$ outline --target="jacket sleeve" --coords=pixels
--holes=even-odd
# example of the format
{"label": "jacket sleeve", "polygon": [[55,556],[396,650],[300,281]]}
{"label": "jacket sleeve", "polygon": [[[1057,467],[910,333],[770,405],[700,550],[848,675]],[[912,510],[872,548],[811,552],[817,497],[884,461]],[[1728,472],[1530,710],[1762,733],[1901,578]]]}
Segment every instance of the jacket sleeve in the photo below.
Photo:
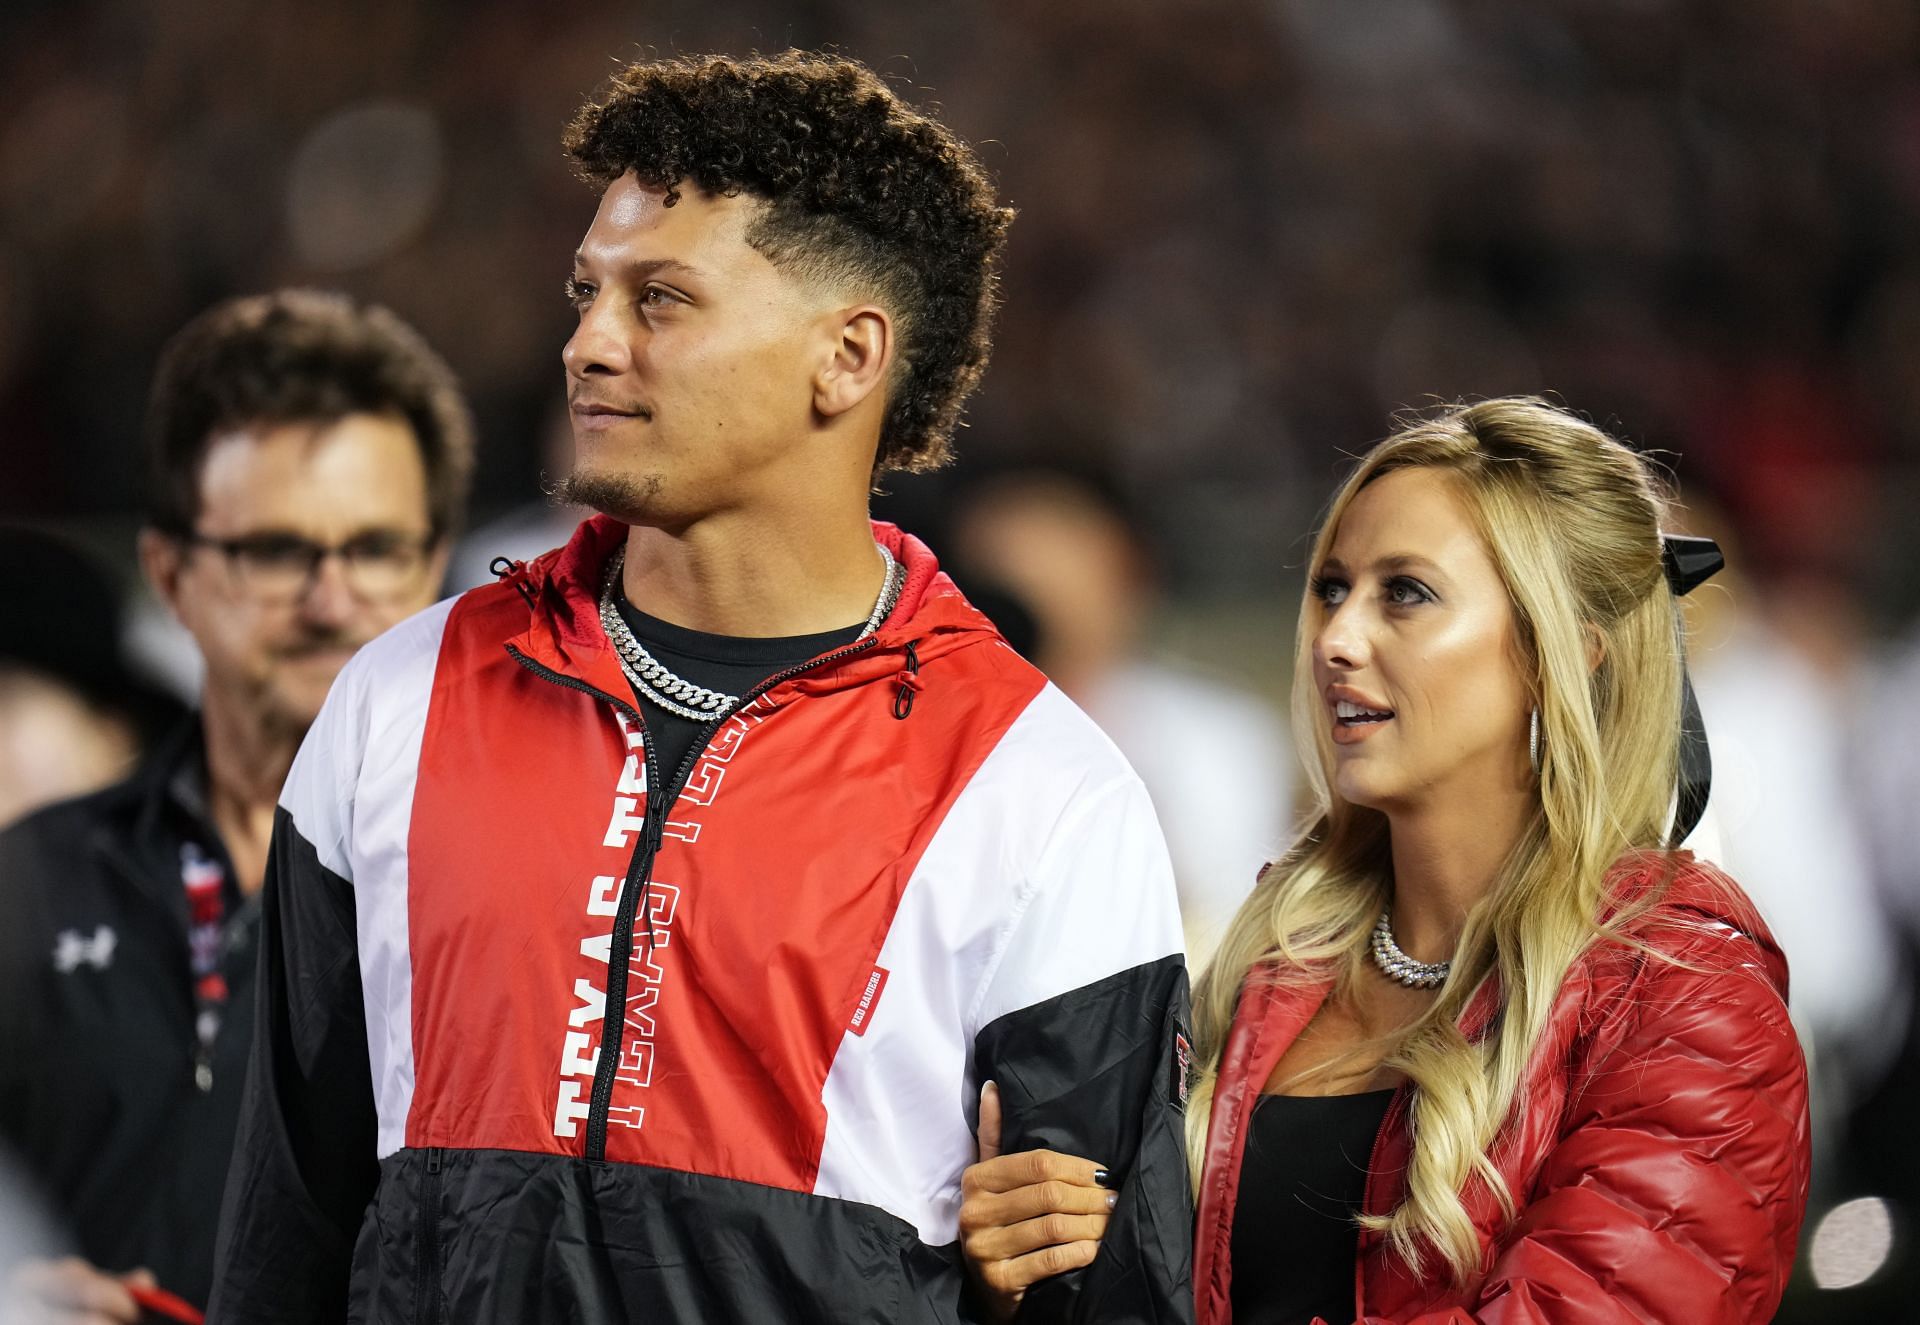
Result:
{"label": "jacket sleeve", "polygon": [[345,854],[351,816],[351,772],[358,760],[349,686],[339,682],[297,759],[276,816],[263,902],[258,1001],[250,1066],[216,1245],[215,1284],[208,1318],[220,1325],[248,1322],[336,1322],[346,1318],[348,1275],[354,1240],[377,1183],[376,1122],[356,939],[355,899]]}
{"label": "jacket sleeve", "polygon": [[1643,979],[1609,1044],[1598,1047],[1585,1080],[1577,1082],[1560,1140],[1550,1155],[1514,1226],[1496,1246],[1494,1262],[1468,1314],[1461,1310],[1425,1315],[1399,1325],[1441,1325],[1653,1320],[1728,1325],[1771,1319],[1790,1274],[1808,1190],[1810,1158],[1806,1068],[1783,1001],[1754,965],[1696,951],[1681,956],[1694,970],[1648,956]]}
{"label": "jacket sleeve", "polygon": [[1003,1150],[1047,1148],[1100,1161],[1115,1175],[1119,1198],[1093,1265],[1037,1284],[1026,1294],[1018,1319],[1023,1322],[1175,1323],[1192,1321],[1192,1212],[1184,1136],[1188,992],[1173,881],[1165,845],[1144,789],[1130,773],[1122,782],[1074,800],[1040,856],[1020,913],[984,994],[975,1045],[975,1077],[998,1083],[1003,1109]]}

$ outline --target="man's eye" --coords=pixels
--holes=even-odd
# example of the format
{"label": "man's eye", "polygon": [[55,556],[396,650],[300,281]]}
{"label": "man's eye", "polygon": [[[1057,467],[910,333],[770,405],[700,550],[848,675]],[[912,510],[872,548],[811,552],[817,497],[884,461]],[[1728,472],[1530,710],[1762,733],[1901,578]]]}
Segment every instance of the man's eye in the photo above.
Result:
{"label": "man's eye", "polygon": [[672,297],[668,291],[656,286],[648,286],[643,289],[639,297],[639,301],[644,308],[653,309],[665,306],[673,301]]}
{"label": "man's eye", "polygon": [[299,539],[268,538],[246,541],[237,545],[236,550],[241,559],[254,565],[269,569],[304,568],[312,563],[316,550],[313,544]]}
{"label": "man's eye", "polygon": [[411,550],[411,544],[403,536],[392,533],[374,533],[355,538],[342,547],[341,552],[349,561],[387,561],[407,556]]}

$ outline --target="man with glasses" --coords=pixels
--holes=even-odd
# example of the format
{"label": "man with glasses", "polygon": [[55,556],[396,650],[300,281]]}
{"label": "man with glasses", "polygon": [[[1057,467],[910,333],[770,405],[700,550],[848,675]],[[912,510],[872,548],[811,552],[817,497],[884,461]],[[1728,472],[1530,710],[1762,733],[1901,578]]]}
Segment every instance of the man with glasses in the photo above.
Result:
{"label": "man with glasses", "polygon": [[45,809],[0,836],[0,1133],[64,1219],[79,1257],[24,1267],[9,1281],[6,1305],[27,1319],[137,1321],[136,1291],[149,1283],[204,1304],[211,1280],[213,1239],[251,1033],[258,908],[276,802],[294,754],[341,667],[368,640],[433,601],[465,499],[472,458],[471,424],[451,372],[414,331],[389,312],[332,294],[293,291],[226,302],[186,326],[165,349],[152,396],[147,434],[150,508],[138,551],[148,581],[194,638],[207,664],[200,712],[191,726],[157,749],[125,784]]}

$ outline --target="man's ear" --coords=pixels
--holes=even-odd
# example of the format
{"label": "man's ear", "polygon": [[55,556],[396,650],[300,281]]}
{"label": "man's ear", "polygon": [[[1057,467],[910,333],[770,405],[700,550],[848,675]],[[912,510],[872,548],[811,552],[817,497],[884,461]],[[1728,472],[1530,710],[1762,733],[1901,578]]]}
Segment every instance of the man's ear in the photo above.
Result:
{"label": "man's ear", "polygon": [[179,580],[184,566],[185,547],[179,540],[150,526],[141,528],[137,541],[137,555],[143,575],[156,595],[177,619],[179,615],[177,604]]}
{"label": "man's ear", "polygon": [[883,386],[891,368],[895,350],[890,316],[878,306],[866,304],[841,311],[830,324],[833,339],[826,359],[814,380],[814,406],[822,416],[833,418],[855,408]]}

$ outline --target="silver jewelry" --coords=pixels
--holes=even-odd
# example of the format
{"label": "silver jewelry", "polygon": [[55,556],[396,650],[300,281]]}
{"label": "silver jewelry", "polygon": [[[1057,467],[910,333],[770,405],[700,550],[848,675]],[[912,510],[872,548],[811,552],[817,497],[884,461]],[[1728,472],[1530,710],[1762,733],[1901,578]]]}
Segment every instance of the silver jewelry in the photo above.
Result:
{"label": "silver jewelry", "polygon": [[1530,765],[1537,776],[1541,770],[1539,754],[1540,744],[1539,709],[1535,706],[1530,713],[1529,751]]}
{"label": "silver jewelry", "polygon": [[1400,949],[1391,933],[1390,908],[1382,912],[1372,932],[1370,948],[1372,959],[1380,971],[1390,979],[1405,987],[1416,989],[1435,989],[1445,982],[1450,970],[1450,961],[1428,963],[1413,959]]}
{"label": "silver jewelry", "polygon": [[876,542],[876,548],[880,555],[886,570],[882,588],[875,605],[857,639],[863,639],[874,633],[891,614],[897,604],[905,583],[906,575],[905,567],[896,561],[888,549]]}
{"label": "silver jewelry", "polygon": [[[665,711],[701,723],[716,721],[738,704],[738,697],[699,686],[681,677],[656,660],[635,637],[617,608],[617,598],[626,549],[617,548],[607,570],[599,603],[599,618],[626,676],[642,696]],[[884,546],[874,544],[886,568],[881,592],[857,639],[872,634],[896,606],[905,580],[905,570]]]}

